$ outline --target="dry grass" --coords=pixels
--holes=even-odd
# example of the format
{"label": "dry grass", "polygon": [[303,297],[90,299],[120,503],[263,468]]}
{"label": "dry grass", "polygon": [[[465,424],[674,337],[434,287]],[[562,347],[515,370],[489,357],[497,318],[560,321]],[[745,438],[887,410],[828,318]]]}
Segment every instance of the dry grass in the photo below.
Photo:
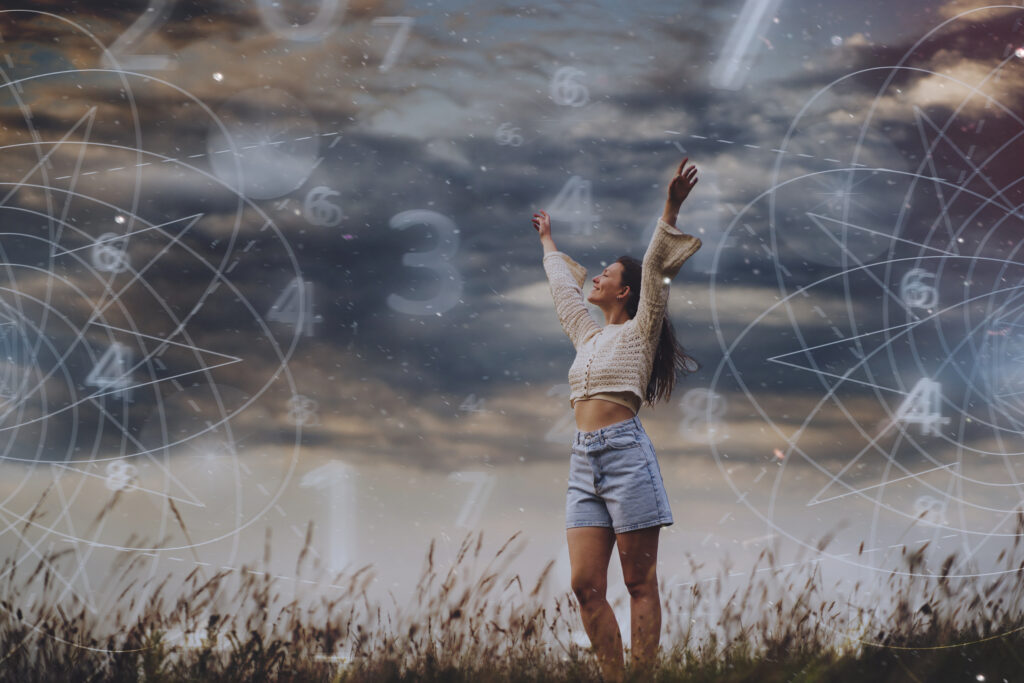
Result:
{"label": "dry grass", "polygon": [[[4,564],[0,619],[0,681],[332,681],[358,683],[366,681],[600,681],[594,652],[573,642],[583,627],[574,597],[569,593],[544,598],[553,560],[531,585],[505,570],[526,545],[518,532],[508,539],[487,563],[482,565],[483,532],[467,535],[447,571],[436,565],[432,541],[409,609],[395,601],[386,609],[367,600],[366,589],[374,577],[370,565],[334,578],[329,592],[318,579],[285,582],[249,566],[207,575],[198,567],[182,581],[139,582],[137,561],[126,561],[118,578],[118,610],[97,616],[73,599],[58,602],[54,569],[62,553],[54,553],[33,567],[16,567],[10,558]],[[725,592],[730,567],[721,567],[717,579],[679,588],[662,585],[663,635],[657,681],[859,681],[912,681],[1017,680],[1024,674],[1022,600],[1024,565],[1019,556],[1024,516],[1018,516],[1018,537],[999,557],[1004,570],[988,577],[955,578],[948,575],[955,558],[948,558],[938,579],[912,575],[923,563],[924,548],[904,554],[906,574],[892,573],[886,587],[893,600],[873,603],[854,586],[844,605],[823,595],[820,565],[814,562],[784,570],[777,567],[773,551],[766,549],[736,592]],[[296,564],[297,578],[309,571],[312,524]],[[263,564],[269,565],[271,543],[268,533]],[[690,559],[691,574],[699,577],[702,567]],[[35,587],[33,600],[24,598],[28,585]]]}

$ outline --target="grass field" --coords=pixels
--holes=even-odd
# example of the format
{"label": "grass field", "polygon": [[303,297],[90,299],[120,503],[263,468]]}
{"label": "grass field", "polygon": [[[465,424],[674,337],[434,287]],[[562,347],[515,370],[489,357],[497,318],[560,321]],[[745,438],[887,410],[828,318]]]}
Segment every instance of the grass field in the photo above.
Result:
{"label": "grass field", "polygon": [[[57,556],[31,567],[16,567],[10,559],[4,564],[0,637],[0,681],[34,681],[422,681],[484,683],[492,681],[601,681],[593,649],[578,645],[582,624],[574,597],[569,592],[544,598],[554,561],[532,582],[503,570],[524,547],[519,532],[483,564],[483,531],[465,537],[450,568],[437,567],[432,542],[411,604],[373,605],[365,595],[374,573],[370,565],[331,579],[345,589],[332,591],[328,600],[312,589],[301,595],[269,574],[244,568],[206,576],[197,568],[178,586],[169,580],[142,588],[132,561],[121,567],[119,609],[96,616],[80,605],[52,599],[58,589],[51,570]],[[1024,681],[1024,621],[1021,617],[1023,562],[1018,539],[1000,555],[1001,568],[985,577],[949,577],[954,558],[946,559],[940,577],[926,578],[913,574],[923,561],[924,549],[904,555],[905,573],[892,573],[887,585],[894,599],[872,604],[854,591],[844,604],[824,598],[818,564],[777,571],[772,550],[761,552],[759,568],[732,593],[723,590],[724,580],[670,588],[662,583],[663,629],[659,667],[646,681],[846,681],[862,683],[921,681]],[[295,567],[300,573],[309,562],[311,529]],[[628,668],[627,650],[627,680],[643,680]],[[1018,516],[1018,532],[1024,531],[1024,518]],[[23,596],[32,585],[32,601]]]}

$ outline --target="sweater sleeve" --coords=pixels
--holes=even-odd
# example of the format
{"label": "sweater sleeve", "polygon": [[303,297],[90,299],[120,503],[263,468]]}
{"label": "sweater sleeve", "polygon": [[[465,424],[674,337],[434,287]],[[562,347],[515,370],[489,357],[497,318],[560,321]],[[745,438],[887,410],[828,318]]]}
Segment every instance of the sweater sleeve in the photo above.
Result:
{"label": "sweater sleeve", "polygon": [[660,218],[643,259],[640,298],[637,312],[635,318],[637,331],[644,340],[650,341],[657,338],[660,334],[669,296],[669,283],[676,275],[684,262],[703,245],[701,240],[695,236],[684,233]]}
{"label": "sweater sleeve", "polygon": [[575,348],[591,334],[601,329],[586,308],[582,292],[582,286],[586,277],[586,269],[563,252],[557,251],[546,252],[543,258],[543,265],[548,278],[557,314],[563,328]]}

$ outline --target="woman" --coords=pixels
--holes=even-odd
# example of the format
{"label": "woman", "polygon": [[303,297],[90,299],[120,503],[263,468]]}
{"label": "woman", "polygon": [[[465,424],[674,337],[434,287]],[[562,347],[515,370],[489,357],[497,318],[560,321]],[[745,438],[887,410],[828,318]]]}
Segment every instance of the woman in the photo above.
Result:
{"label": "woman", "polygon": [[697,182],[695,166],[686,167],[688,157],[680,163],[669,185],[664,211],[641,263],[623,255],[593,279],[587,300],[601,308],[606,324],[600,328],[586,309],[581,289],[587,270],[556,248],[550,233],[550,219],[544,211],[534,214],[533,222],[544,248],[543,262],[560,322],[578,353],[569,371],[570,395],[577,426],[571,455],[566,510],[566,521],[572,589],[578,599],[585,628],[596,651],[605,680],[621,681],[624,674],[623,647],[618,625],[606,597],[607,571],[613,545],[617,545],[625,583],[631,597],[632,666],[648,671],[656,659],[661,628],[661,611],[656,569],[659,530],[674,523],[654,448],[636,414],[643,400],[652,406],[655,399],[670,397],[677,369],[684,370],[690,359],[676,343],[672,326],[666,315],[670,281],[702,242],[674,227],[680,206]]}

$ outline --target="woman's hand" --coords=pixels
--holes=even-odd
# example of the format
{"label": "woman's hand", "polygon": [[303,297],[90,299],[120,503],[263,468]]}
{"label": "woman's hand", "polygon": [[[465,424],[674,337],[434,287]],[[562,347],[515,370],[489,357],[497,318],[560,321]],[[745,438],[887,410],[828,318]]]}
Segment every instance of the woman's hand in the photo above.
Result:
{"label": "woman's hand", "polygon": [[696,167],[692,165],[686,168],[688,156],[679,165],[669,185],[668,192],[667,204],[676,210],[688,196],[693,188],[697,183],[699,179],[696,177],[697,171]]}
{"label": "woman's hand", "polygon": [[541,210],[537,213],[533,214],[532,222],[534,227],[538,232],[541,239],[549,238],[551,234],[550,227],[550,217],[545,211]]}

